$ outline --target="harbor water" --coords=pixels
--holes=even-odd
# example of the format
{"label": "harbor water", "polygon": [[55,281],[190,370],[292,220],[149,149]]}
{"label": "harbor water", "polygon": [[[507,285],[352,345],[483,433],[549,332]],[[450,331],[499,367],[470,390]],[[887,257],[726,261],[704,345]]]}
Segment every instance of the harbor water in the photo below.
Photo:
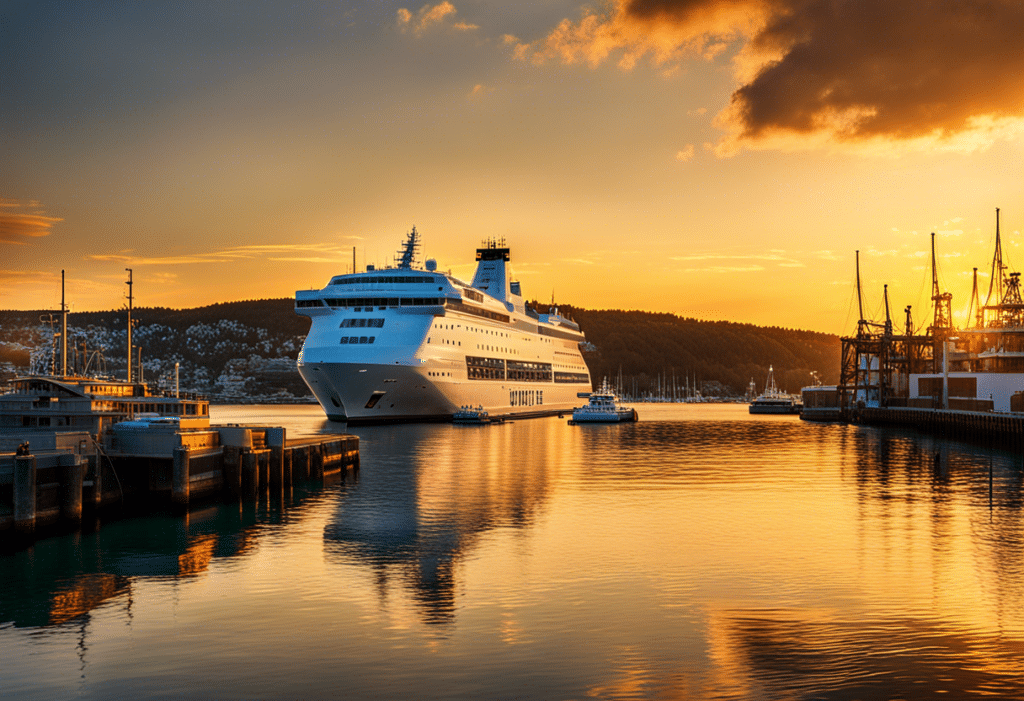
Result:
{"label": "harbor water", "polygon": [[432,424],[351,428],[326,422],[319,406],[211,407],[212,421],[287,426],[289,439],[319,432],[353,432],[360,437],[360,469],[321,485],[304,485],[254,503],[206,504],[183,515],[109,518],[79,533],[45,538],[23,551],[0,555],[0,698],[73,698],[686,699],[1024,698],[1024,472],[1021,455],[892,429],[801,422],[796,416],[749,416],[746,405],[638,405],[639,423],[569,426],[564,416],[479,427]]}

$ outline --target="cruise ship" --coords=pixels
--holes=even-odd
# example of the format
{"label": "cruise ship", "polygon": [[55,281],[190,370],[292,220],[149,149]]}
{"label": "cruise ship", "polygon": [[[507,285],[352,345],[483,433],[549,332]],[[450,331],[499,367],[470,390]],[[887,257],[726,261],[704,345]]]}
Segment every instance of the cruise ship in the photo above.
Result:
{"label": "cruise ship", "polygon": [[392,267],[336,276],[321,290],[296,291],[295,312],[311,318],[311,328],[298,358],[299,372],[331,420],[355,423],[450,420],[461,406],[479,406],[493,417],[529,417],[572,411],[578,393],[591,391],[591,379],[580,348],[587,341],[576,323],[556,313],[539,314],[526,307],[519,283],[512,278],[510,251],[502,241],[489,240],[476,252],[477,268],[471,285],[438,271],[435,260],[427,260],[422,270],[414,266],[420,238],[414,226]]}

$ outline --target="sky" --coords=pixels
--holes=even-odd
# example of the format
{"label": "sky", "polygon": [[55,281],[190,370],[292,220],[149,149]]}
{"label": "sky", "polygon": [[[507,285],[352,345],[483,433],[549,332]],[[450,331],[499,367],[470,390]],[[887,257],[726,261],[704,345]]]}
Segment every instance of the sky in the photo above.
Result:
{"label": "sky", "polygon": [[1005,261],[1016,271],[1024,219],[1024,43],[1024,4],[1008,0],[615,0],[606,3],[550,2],[210,2],[95,3],[0,0],[0,309],[59,309],[61,270],[71,312],[118,308],[126,303],[128,267],[133,271],[135,306],[192,307],[237,300],[288,297],[353,269],[388,265],[413,225],[422,234],[422,255],[462,279],[472,279],[475,249],[487,238],[505,238],[526,298],[598,309],[642,309],[691,317],[850,334],[856,326],[855,252],[859,250],[865,316],[884,319],[883,285],[900,325],[909,304],[917,326],[927,325],[931,312],[930,234],[934,232],[941,290],[953,293],[954,316],[965,321],[976,267],[985,302],[999,207]]}

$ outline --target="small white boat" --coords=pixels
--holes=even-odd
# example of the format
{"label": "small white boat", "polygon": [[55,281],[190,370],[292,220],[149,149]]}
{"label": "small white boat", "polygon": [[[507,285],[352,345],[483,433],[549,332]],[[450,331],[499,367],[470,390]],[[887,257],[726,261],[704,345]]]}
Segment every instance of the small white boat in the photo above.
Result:
{"label": "small white boat", "polygon": [[629,422],[638,421],[637,411],[630,407],[625,407],[618,404],[618,398],[605,381],[600,392],[582,393],[577,396],[589,398],[587,405],[573,410],[573,417],[570,423],[608,423]]}
{"label": "small white boat", "polygon": [[802,403],[799,398],[779,390],[774,381],[773,367],[770,365],[765,391],[749,404],[749,414],[797,414],[801,413]]}

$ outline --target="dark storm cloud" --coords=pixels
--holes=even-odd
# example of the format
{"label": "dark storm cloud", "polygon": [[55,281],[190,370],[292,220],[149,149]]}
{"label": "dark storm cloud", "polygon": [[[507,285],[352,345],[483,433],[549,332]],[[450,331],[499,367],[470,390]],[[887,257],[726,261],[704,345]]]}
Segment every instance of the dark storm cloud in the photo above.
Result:
{"label": "dark storm cloud", "polygon": [[564,22],[544,40],[532,46],[534,60],[552,57],[597,64],[615,50],[624,53],[620,64],[629,69],[641,54],[649,54],[658,65],[691,56],[717,57],[726,43],[740,39],[743,45],[735,59],[739,85],[718,121],[736,143],[751,145],[782,136],[826,135],[834,140],[911,139],[922,137],[942,140],[977,131],[992,130],[1024,116],[1024,3],[1012,0],[623,0],[605,13],[587,12],[579,23]]}

